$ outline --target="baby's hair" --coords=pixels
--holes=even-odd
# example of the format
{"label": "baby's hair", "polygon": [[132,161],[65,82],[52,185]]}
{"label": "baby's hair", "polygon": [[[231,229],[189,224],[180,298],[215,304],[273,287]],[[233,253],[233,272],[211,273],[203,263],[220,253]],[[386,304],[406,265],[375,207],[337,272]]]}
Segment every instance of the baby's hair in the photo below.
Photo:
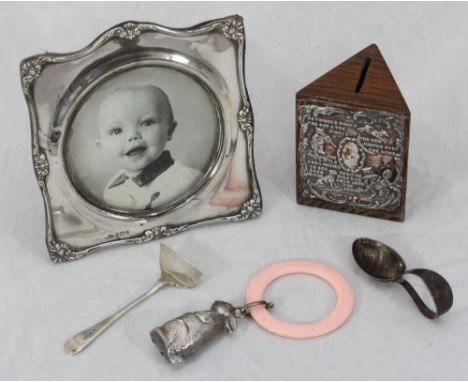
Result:
{"label": "baby's hair", "polygon": [[116,95],[130,92],[134,93],[141,92],[146,92],[151,93],[157,97],[161,97],[162,101],[160,101],[159,105],[164,104],[165,109],[166,107],[169,114],[169,122],[171,123],[175,122],[174,120],[174,116],[171,104],[167,95],[162,89],[157,86],[153,85],[124,85],[126,86],[121,86],[113,90],[110,95]]}

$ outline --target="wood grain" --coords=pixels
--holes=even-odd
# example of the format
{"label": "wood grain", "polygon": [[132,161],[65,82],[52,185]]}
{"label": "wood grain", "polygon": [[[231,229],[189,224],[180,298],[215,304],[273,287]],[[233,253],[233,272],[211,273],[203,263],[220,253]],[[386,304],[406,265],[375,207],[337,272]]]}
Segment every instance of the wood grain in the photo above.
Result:
{"label": "wood grain", "polygon": [[[404,221],[408,162],[409,139],[410,129],[410,111],[377,45],[372,44],[297,92],[296,97],[296,179],[297,203],[305,205],[364,215],[374,217],[398,221]],[[301,123],[299,117],[299,110],[300,106],[309,104],[336,107],[357,111],[380,111],[393,113],[401,118],[404,124],[402,166],[401,204],[392,211],[381,209],[372,209],[334,203],[316,198],[303,197],[303,192],[300,179],[300,158],[299,151]]]}

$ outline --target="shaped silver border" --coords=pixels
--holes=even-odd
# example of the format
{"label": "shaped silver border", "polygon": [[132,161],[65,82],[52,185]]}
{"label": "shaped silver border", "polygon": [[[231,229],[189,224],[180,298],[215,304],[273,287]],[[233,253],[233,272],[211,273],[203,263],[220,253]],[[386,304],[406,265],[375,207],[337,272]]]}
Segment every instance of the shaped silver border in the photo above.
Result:
{"label": "shaped silver border", "polygon": [[[210,222],[232,221],[237,222],[258,217],[262,210],[262,199],[254,164],[253,139],[254,129],[253,115],[245,81],[245,36],[242,16],[235,15],[206,22],[187,28],[172,28],[148,22],[127,21],[110,28],[95,39],[92,43],[81,50],[66,54],[58,54],[48,53],[27,58],[20,63],[21,83],[30,114],[33,166],[44,201],[46,216],[46,243],[51,260],[58,263],[79,259],[97,249],[115,245],[142,243],[171,236],[184,231],[191,227]],[[137,225],[141,225],[141,214],[131,216],[123,223],[132,229],[120,235],[109,232],[108,239],[99,239],[97,243],[90,239],[88,243],[79,246],[71,244],[56,232],[53,211],[54,202],[50,195],[50,184],[63,182],[71,179],[55,179],[50,168],[50,159],[46,150],[40,143],[40,128],[39,113],[35,100],[35,86],[37,81],[43,74],[45,69],[57,64],[78,62],[84,58],[88,59],[106,44],[113,41],[123,45],[126,41],[137,45],[140,37],[149,33],[178,38],[187,38],[219,33],[233,46],[235,53],[235,64],[240,97],[240,106],[235,117],[239,130],[245,138],[245,157],[249,187],[249,198],[234,209],[223,215],[216,214],[199,219],[188,221],[177,217],[167,224],[159,218],[158,223],[132,234]],[[95,206],[91,216],[98,220],[108,221],[111,226],[116,217],[108,211]],[[188,200],[184,207],[189,207],[193,201]],[[206,197],[201,201],[207,205],[209,201]]]}

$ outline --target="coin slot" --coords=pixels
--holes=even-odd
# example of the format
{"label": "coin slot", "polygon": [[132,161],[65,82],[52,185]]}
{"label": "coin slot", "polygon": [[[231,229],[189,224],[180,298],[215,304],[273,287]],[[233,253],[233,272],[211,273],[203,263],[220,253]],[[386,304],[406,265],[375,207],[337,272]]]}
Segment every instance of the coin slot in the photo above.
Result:
{"label": "coin slot", "polygon": [[365,81],[368,71],[369,67],[371,63],[371,59],[370,57],[366,57],[366,58],[362,65],[360,74],[355,89],[355,93],[359,93]]}

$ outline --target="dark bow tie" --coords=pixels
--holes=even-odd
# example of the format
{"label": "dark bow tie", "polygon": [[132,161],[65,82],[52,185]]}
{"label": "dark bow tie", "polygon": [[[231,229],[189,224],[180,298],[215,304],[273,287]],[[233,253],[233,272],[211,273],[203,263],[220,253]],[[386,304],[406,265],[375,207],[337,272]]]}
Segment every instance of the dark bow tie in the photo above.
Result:
{"label": "dark bow tie", "polygon": [[[140,174],[132,178],[132,179],[137,185],[141,187],[149,183],[164,172],[171,166],[175,163],[169,151],[166,150],[155,160],[149,164],[142,170]],[[122,184],[129,179],[129,176],[125,174],[121,174],[109,187],[109,189],[118,186]]]}
{"label": "dark bow tie", "polygon": [[141,187],[149,183],[164,172],[171,166],[175,163],[169,151],[164,151],[158,158],[149,164],[142,170],[140,174],[132,178],[132,179],[137,185]]}

